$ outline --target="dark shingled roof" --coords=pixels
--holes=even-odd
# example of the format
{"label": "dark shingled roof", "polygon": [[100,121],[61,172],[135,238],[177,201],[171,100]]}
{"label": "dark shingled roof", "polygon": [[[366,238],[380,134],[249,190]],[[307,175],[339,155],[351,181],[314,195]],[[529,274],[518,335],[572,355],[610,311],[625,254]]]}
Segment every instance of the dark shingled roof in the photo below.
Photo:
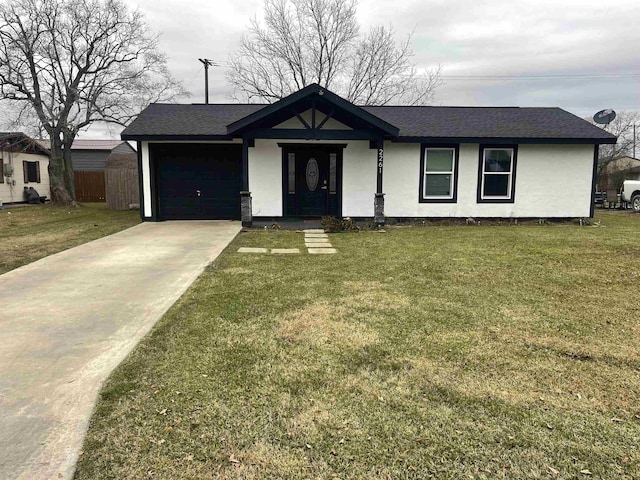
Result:
{"label": "dark shingled roof", "polygon": [[[399,137],[416,137],[458,140],[463,138],[467,141],[498,138],[567,140],[576,139],[598,143],[615,143],[615,136],[560,108],[518,107],[451,107],[429,106],[369,106],[362,109],[399,128]],[[227,126],[266,106],[253,104],[194,104],[150,104],[122,133],[122,139],[135,139],[141,137],[186,137],[227,136]]]}
{"label": "dark shingled roof", "polygon": [[550,108],[532,107],[416,107],[391,106],[387,107],[364,107],[368,111],[399,127],[401,136],[458,137],[482,138],[487,137],[530,138],[548,138],[559,139],[563,138],[584,139],[616,139],[613,135],[562,109],[554,107]]}
{"label": "dark shingled roof", "polygon": [[152,135],[162,136],[166,135],[177,136],[227,136],[226,126],[259,110],[267,105],[249,104],[211,104],[207,105],[201,104],[151,104],[145,109],[138,116],[122,133],[122,138],[126,139],[130,137]]}

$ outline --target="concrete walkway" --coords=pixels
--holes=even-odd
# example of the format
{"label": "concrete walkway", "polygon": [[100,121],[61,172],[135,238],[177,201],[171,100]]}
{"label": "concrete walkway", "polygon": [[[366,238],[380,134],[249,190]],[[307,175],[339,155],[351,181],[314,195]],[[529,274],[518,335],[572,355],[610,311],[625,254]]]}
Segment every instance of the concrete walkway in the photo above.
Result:
{"label": "concrete walkway", "polygon": [[241,229],[238,222],[206,221],[145,223],[119,233],[51,256],[0,276],[0,479],[55,479],[71,477],[98,392],[105,379],[212,260],[216,258]]}

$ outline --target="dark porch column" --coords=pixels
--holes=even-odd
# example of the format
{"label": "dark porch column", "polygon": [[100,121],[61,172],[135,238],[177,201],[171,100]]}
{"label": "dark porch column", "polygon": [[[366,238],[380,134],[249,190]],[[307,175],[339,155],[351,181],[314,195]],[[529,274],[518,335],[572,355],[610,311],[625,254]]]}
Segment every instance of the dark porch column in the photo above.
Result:
{"label": "dark porch column", "polygon": [[385,224],[384,205],[383,180],[384,143],[382,139],[381,139],[377,141],[377,159],[376,163],[377,167],[377,186],[374,201],[374,222],[377,226],[381,226]]}
{"label": "dark porch column", "polygon": [[242,191],[240,192],[241,200],[241,218],[242,226],[249,227],[252,225],[252,205],[251,192],[249,191],[248,160],[248,150],[251,140],[243,137],[242,150]]}

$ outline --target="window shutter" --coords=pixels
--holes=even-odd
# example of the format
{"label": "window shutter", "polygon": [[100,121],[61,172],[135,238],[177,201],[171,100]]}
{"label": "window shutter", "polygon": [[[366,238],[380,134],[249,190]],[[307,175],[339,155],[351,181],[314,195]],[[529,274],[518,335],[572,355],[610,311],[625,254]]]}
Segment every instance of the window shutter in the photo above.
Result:
{"label": "window shutter", "polygon": [[1,156],[0,159],[0,183],[4,183],[4,160]]}
{"label": "window shutter", "polygon": [[27,161],[23,161],[23,172],[24,182],[25,184],[29,183],[28,178],[28,163]]}
{"label": "window shutter", "polygon": [[40,162],[38,161],[36,162],[34,162],[36,166],[36,181],[37,183],[41,183],[40,168]]}

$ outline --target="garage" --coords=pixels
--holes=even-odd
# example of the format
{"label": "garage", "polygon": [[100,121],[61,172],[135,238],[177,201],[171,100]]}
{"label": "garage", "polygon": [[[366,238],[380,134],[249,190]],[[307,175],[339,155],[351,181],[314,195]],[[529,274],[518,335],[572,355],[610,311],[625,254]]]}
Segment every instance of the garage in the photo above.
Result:
{"label": "garage", "polygon": [[150,147],[150,155],[155,172],[157,191],[155,195],[159,220],[220,219],[240,219],[240,192],[242,188],[242,146],[234,144],[155,144]]}

